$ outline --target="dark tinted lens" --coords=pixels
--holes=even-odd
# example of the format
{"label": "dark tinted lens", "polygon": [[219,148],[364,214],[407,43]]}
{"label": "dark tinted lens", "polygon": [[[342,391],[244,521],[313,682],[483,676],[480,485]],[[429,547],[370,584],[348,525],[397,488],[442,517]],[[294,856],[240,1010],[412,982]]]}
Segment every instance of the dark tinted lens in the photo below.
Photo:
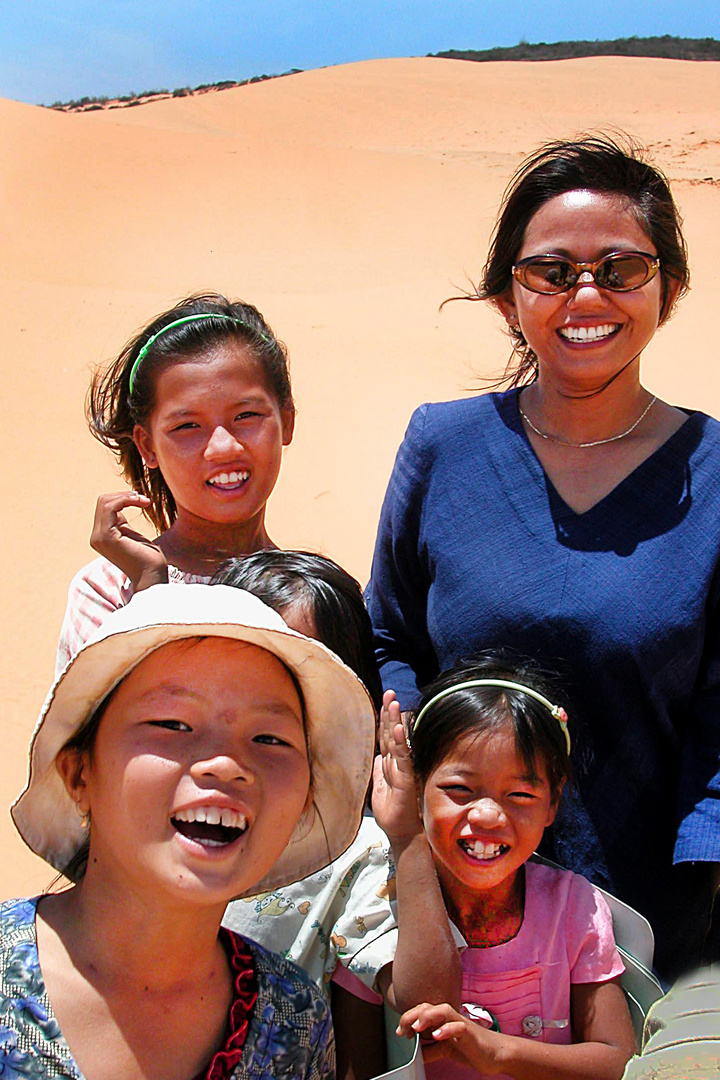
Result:
{"label": "dark tinted lens", "polygon": [[637,254],[630,253],[611,255],[604,259],[596,269],[595,280],[600,287],[621,291],[634,289],[640,287],[648,279],[651,269],[647,262]]}
{"label": "dark tinted lens", "polygon": [[540,258],[528,262],[522,266],[522,278],[527,287],[534,291],[544,293],[553,293],[563,291],[573,286],[575,279],[575,273],[570,263],[560,259]]}

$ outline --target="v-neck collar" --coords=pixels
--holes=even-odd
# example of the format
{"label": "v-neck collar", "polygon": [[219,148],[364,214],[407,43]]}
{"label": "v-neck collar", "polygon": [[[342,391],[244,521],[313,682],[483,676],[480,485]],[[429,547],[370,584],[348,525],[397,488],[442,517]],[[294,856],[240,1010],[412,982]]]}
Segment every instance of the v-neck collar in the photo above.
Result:
{"label": "v-neck collar", "polygon": [[[509,501],[530,532],[547,536],[548,514],[551,519],[557,539],[567,547],[599,550],[635,548],[648,529],[648,511],[656,512],[658,495],[662,494],[668,518],[662,529],[684,516],[689,504],[689,478],[686,461],[688,448],[698,441],[705,417],[702,413],[689,411],[688,419],[660,446],[615,485],[613,489],[585,511],[577,512],[565,502],[543,467],[526,434],[519,409],[519,387],[505,393],[493,395],[495,410],[485,435],[488,454]],[[528,485],[516,481],[523,475],[531,480],[532,508],[528,506]]]}

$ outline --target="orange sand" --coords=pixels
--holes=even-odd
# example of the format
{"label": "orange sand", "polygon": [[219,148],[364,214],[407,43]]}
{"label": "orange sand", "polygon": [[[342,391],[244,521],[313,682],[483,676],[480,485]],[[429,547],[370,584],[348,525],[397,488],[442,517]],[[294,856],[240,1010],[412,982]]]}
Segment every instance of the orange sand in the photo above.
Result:
{"label": "orange sand", "polygon": [[[96,495],[119,486],[113,461],[84,428],[83,403],[90,366],[111,357],[145,320],[189,292],[212,288],[255,302],[289,346],[298,410],[297,428],[269,514],[271,536],[281,545],[317,549],[333,556],[365,581],[380,503],[397,446],[413,407],[425,400],[457,397],[475,384],[476,375],[501,370],[509,350],[496,316],[479,304],[454,304],[437,313],[439,303],[479,270],[502,189],[519,160],[542,141],[597,126],[624,128],[646,143],[671,179],[685,219],[695,285],[672,323],[658,335],[644,363],[647,385],[673,402],[720,414],[720,382],[714,350],[704,356],[710,316],[717,302],[720,244],[720,167],[717,132],[720,90],[716,63],[599,58],[548,63],[476,64],[435,59],[377,61],[321,70],[213,94],[158,102],[131,109],[70,115],[0,100],[3,153],[3,378],[6,406],[3,428],[4,577],[4,750],[0,764],[0,805],[7,805],[24,781],[27,741],[52,673],[55,646],[70,577],[91,555],[87,543]],[[42,889],[52,875],[26,850],[4,816],[0,820],[0,896]]]}

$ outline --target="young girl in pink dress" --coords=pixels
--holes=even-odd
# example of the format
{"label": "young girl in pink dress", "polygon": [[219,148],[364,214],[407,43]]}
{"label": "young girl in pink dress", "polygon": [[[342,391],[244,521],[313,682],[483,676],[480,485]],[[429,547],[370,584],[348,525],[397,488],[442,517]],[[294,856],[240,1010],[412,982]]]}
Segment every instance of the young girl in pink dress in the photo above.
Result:
{"label": "young girl in pink dress", "polygon": [[[399,1032],[408,1035],[423,1031],[430,1041],[428,1076],[433,1080],[459,1080],[463,1077],[500,1076],[523,1080],[619,1080],[635,1045],[632,1028],[619,977],[624,968],[615,947],[610,913],[600,893],[582,876],[530,861],[546,827],[553,821],[564,784],[569,777],[570,739],[565,711],[553,704],[535,670],[491,655],[478,662],[463,664],[440,676],[426,690],[420,708],[409,724],[408,749],[397,703],[386,693],[383,771],[392,789],[407,787],[413,772],[419,796],[420,821],[430,846],[448,915],[468,945],[462,952],[461,1012],[449,1004],[421,1004],[402,1015]],[[399,940],[393,968],[380,975],[381,984],[395,983],[397,963],[406,964],[402,911],[403,884],[398,866]],[[414,811],[407,802],[408,823]]]}

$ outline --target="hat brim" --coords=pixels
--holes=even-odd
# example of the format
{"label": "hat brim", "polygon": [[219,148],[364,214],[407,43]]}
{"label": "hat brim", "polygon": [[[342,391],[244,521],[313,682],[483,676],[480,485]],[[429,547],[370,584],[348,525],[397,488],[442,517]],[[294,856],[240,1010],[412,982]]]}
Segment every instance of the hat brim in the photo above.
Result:
{"label": "hat brim", "polygon": [[83,844],[86,835],[74,805],[56,768],[56,756],[121,680],[148,655],[169,642],[194,637],[221,637],[257,645],[278,657],[295,675],[303,693],[308,748],[311,768],[311,802],[278,861],[259,882],[255,882],[240,896],[270,890],[307,876],[337,858],[351,843],[358,830],[370,775],[375,739],[375,711],[367,692],[358,677],[321,643],[290,630],[279,616],[258,599],[228,585],[159,585],[136,595],[126,607],[112,613],[71,661],[49,692],[32,739],[28,784],[10,809],[15,824],[28,846],[62,873]]}

